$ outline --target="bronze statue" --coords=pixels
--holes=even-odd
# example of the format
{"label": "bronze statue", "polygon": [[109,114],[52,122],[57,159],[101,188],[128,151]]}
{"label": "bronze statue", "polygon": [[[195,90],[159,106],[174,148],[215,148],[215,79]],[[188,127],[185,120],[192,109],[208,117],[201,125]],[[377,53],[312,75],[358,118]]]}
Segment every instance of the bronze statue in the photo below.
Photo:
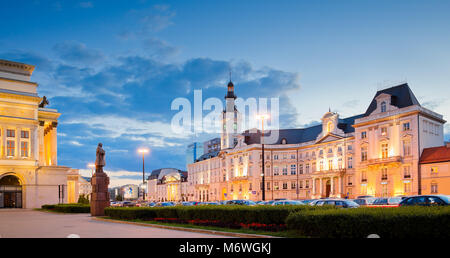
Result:
{"label": "bronze statue", "polygon": [[39,108],[45,108],[46,105],[49,105],[49,102],[47,98],[45,97],[47,96],[43,96],[43,98],[40,104],[39,103]]}
{"label": "bronze statue", "polygon": [[103,148],[102,147],[102,143],[99,143],[96,152],[96,159],[95,164],[96,168],[96,172],[100,170],[102,172],[103,172],[103,168],[105,165],[105,152]]}

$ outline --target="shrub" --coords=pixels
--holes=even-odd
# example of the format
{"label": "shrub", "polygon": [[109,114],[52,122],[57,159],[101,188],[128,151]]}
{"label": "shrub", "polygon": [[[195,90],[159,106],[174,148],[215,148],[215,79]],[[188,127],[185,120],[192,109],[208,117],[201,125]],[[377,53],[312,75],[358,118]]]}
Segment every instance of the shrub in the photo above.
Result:
{"label": "shrub", "polygon": [[[263,229],[270,228],[275,230],[285,228],[285,221],[289,214],[293,212],[300,212],[318,209],[317,207],[305,206],[258,206],[254,207],[250,206],[176,206],[174,207],[111,207],[105,209],[105,215],[112,218],[130,220],[153,220],[165,222],[188,223],[197,225],[236,228],[246,227],[256,229]],[[323,207],[319,209],[330,209],[327,207]]]}
{"label": "shrub", "polygon": [[57,204],[53,205],[42,205],[42,209],[47,210],[64,213],[90,213],[90,205],[86,204]]}
{"label": "shrub", "polygon": [[324,238],[364,238],[371,234],[376,234],[383,238],[450,238],[450,207],[400,207],[398,208],[369,208],[347,209],[315,210],[311,210],[303,212],[296,212],[289,215],[286,221],[288,229],[295,230],[300,235]]}
{"label": "shrub", "polygon": [[89,204],[90,202],[88,197],[83,194],[80,194],[78,199],[78,203],[81,204]]}

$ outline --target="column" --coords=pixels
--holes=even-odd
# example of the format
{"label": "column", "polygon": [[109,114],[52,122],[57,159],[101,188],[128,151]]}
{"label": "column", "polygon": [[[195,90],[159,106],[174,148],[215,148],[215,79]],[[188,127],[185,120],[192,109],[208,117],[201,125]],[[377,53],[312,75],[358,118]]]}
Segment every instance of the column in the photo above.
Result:
{"label": "column", "polygon": [[324,196],[323,195],[323,189],[322,182],[322,178],[319,178],[320,182],[319,180],[320,185],[319,183],[320,187],[320,197]]}
{"label": "column", "polygon": [[2,159],[5,159],[6,157],[6,144],[7,146],[6,137],[6,127],[3,127],[2,125],[1,130],[1,155]]}
{"label": "column", "polygon": [[342,195],[342,178],[340,175],[338,178],[338,192],[340,198]]}
{"label": "column", "polygon": [[332,177],[330,178],[331,188],[331,192],[330,196],[335,194],[334,186],[335,188],[334,183],[334,177]]}
{"label": "column", "polygon": [[55,166],[57,165],[57,122],[52,122],[52,126],[53,128],[51,131],[51,155],[52,165]]}
{"label": "column", "polygon": [[312,182],[313,192],[314,196],[316,193],[315,185],[316,183],[316,178],[312,178]]}
{"label": "column", "polygon": [[39,155],[35,157],[39,160],[38,161],[39,165],[41,166],[45,165],[45,158],[44,139],[44,128],[45,122],[43,121],[39,121],[39,125],[37,129],[37,134],[36,139],[37,137],[36,145],[38,154]]}
{"label": "column", "polygon": [[23,128],[17,127],[16,130],[15,148],[15,159],[21,159],[21,129]]}

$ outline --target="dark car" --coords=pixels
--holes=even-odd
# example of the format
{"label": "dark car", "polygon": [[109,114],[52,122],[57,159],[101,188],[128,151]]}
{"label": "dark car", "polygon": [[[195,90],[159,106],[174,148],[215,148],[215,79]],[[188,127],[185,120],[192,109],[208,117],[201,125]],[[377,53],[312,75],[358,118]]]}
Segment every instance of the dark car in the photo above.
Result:
{"label": "dark car", "polygon": [[372,197],[368,197],[366,198],[362,198],[351,200],[353,201],[359,205],[362,206],[368,206],[373,204],[376,199],[377,198]]}
{"label": "dark car", "polygon": [[450,200],[449,196],[441,195],[422,195],[420,196],[414,196],[408,197],[401,201],[399,205],[400,206],[445,206],[450,205]]}
{"label": "dark car", "polygon": [[401,197],[390,197],[388,198],[376,198],[376,199],[372,204],[371,206],[374,207],[394,207],[399,206],[399,203],[404,199]]}
{"label": "dark car", "polygon": [[154,207],[167,207],[174,206],[176,205],[172,202],[159,202],[161,203],[157,203]]}
{"label": "dark car", "polygon": [[276,201],[274,200],[271,200],[267,201],[262,201],[256,204],[261,205],[271,205]]}
{"label": "dark car", "polygon": [[321,200],[317,200],[314,204],[311,205],[316,206],[331,205],[342,208],[356,208],[360,206],[356,203],[350,200],[342,199],[319,199]]}
{"label": "dark car", "polygon": [[246,205],[251,206],[256,205],[256,203],[250,200],[230,200],[225,203],[227,205]]}

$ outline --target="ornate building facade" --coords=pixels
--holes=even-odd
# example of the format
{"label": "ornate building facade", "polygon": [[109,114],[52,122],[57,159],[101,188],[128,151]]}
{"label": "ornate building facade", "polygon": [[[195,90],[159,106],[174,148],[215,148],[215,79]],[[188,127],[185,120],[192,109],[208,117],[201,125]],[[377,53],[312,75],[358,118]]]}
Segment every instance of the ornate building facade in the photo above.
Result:
{"label": "ornate building facade", "polygon": [[58,119],[60,115],[57,110],[44,107],[46,100],[39,97],[36,90],[39,84],[29,81],[35,66],[3,60],[0,60],[0,208],[39,208],[44,204],[65,203],[77,199],[77,184],[79,175],[77,171],[73,171],[68,167],[58,165],[57,156],[57,135]]}
{"label": "ornate building facade", "polygon": [[[234,105],[234,86],[230,81],[225,99],[227,103],[224,113],[224,125],[222,135],[222,149],[216,152],[205,154],[192,164],[188,164],[188,181],[191,185],[188,190],[196,201],[209,201],[239,199],[261,200],[264,186],[266,200],[285,198],[290,199],[304,199],[326,197],[342,197],[355,198],[360,195],[393,196],[419,194],[424,193],[423,188],[424,176],[419,162],[422,151],[426,148],[444,146],[443,116],[421,106],[408,85],[404,84],[378,91],[363,114],[345,118],[340,118],[339,114],[329,111],[321,118],[321,124],[306,128],[278,130],[278,141],[273,144],[265,144],[265,185],[262,187],[262,155],[261,132],[253,133],[248,132],[238,133],[239,112]],[[231,128],[225,124],[231,119],[234,123]]]}

